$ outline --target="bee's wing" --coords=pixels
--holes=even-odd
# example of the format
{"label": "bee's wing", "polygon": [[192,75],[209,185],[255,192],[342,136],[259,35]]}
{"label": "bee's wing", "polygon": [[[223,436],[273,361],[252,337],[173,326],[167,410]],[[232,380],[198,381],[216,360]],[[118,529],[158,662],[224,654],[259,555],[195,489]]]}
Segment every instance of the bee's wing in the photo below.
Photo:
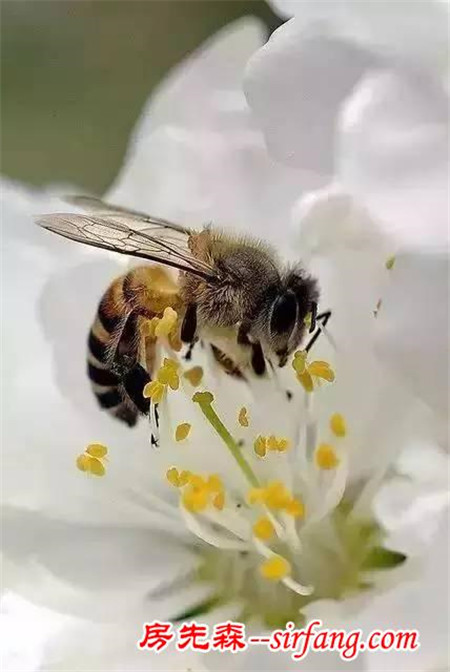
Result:
{"label": "bee's wing", "polygon": [[196,258],[190,251],[188,241],[192,232],[176,225],[139,213],[130,212],[113,206],[108,206],[99,201],[98,213],[88,214],[56,213],[38,216],[36,220],[39,225],[46,229],[77,242],[127,255],[149,259],[190,273],[211,281],[215,278],[214,269],[208,264]]}
{"label": "bee's wing", "polygon": [[192,232],[187,228],[164,219],[152,217],[145,213],[120,206],[108,203],[99,198],[94,196],[78,195],[65,196],[64,200],[72,204],[91,212],[107,214],[127,215],[128,223],[135,220],[137,224],[147,223],[154,224],[159,224],[163,227],[189,235]]}

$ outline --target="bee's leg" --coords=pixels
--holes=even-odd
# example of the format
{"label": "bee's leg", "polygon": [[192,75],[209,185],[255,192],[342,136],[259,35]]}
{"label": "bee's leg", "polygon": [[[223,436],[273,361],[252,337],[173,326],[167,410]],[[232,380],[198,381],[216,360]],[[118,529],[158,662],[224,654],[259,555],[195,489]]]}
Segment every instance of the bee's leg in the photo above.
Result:
{"label": "bee's leg", "polygon": [[197,307],[195,303],[190,303],[192,304],[188,304],[181,327],[180,337],[183,343],[192,343],[195,339],[197,327]]}
{"label": "bee's leg", "polygon": [[119,410],[121,419],[124,414],[135,416],[135,422],[139,413],[148,415],[150,408],[150,400],[143,397],[143,390],[145,386],[151,379],[149,374],[138,361],[139,341],[138,325],[137,321],[138,315],[134,310],[127,317],[113,341],[114,344],[110,351],[110,362],[111,370],[120,378],[120,387],[123,401]]}
{"label": "bee's leg", "polygon": [[251,366],[254,373],[259,376],[263,375],[266,371],[266,364],[262,348],[259,342],[252,342],[249,337],[250,325],[244,322],[239,325],[237,339],[238,344],[251,347],[252,351],[251,358]]}
{"label": "bee's leg", "polygon": [[237,343],[241,345],[245,345],[250,346],[252,344],[249,338],[250,324],[243,322],[239,326],[237,336]]}
{"label": "bee's leg", "polygon": [[[327,311],[316,316],[315,322],[321,322],[323,329],[327,325],[332,313],[331,311]],[[314,335],[311,338],[305,348],[305,352],[309,352],[312,347],[317,340],[320,335],[322,327],[318,326],[315,331]]]}
{"label": "bee's leg", "polygon": [[259,342],[251,344],[252,352],[251,361],[251,365],[254,373],[258,376],[262,376],[266,371],[266,364],[262,348]]}
{"label": "bee's leg", "polygon": [[196,346],[197,340],[193,340],[189,345],[186,352],[184,356],[184,358],[186,361],[190,361],[192,357],[192,354],[195,344]]}

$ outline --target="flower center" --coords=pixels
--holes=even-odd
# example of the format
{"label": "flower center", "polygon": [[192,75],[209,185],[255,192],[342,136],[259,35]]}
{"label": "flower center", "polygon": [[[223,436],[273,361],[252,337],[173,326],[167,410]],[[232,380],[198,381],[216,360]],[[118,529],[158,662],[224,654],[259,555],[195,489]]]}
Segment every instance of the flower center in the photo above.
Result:
{"label": "flower center", "polygon": [[[166,463],[165,474],[168,485],[177,493],[180,513],[199,550],[198,581],[209,583],[214,593],[214,604],[238,600],[243,604],[241,619],[261,618],[269,625],[299,620],[303,609],[311,602],[320,599],[340,599],[372,586],[374,570],[398,566],[406,557],[383,548],[383,530],[372,520],[358,520],[346,490],[348,469],[347,446],[349,435],[346,419],[339,412],[320,422],[320,389],[335,382],[335,374],[330,364],[323,360],[309,361],[309,353],[296,351],[291,363],[298,392],[287,394],[273,372],[265,381],[249,380],[247,384],[252,394],[250,404],[238,397],[247,385],[239,380],[232,392],[213,393],[214,380],[227,378],[215,362],[186,368],[178,354],[180,347],[176,337],[177,317],[172,308],[149,325],[149,330],[166,354],[152,382],[145,387],[143,395],[159,406],[161,441],[160,455]],[[105,448],[94,443],[76,462],[80,469],[96,475],[104,475]],[[203,389],[193,392],[201,384]]]}

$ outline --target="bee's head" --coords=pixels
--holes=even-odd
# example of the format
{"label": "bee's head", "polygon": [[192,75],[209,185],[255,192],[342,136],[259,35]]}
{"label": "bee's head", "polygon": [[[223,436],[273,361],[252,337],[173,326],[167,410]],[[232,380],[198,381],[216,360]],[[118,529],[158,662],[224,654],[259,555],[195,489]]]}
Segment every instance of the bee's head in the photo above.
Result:
{"label": "bee's head", "polygon": [[316,280],[306,274],[304,270],[297,268],[287,272],[273,296],[269,312],[268,335],[268,346],[277,359],[280,366],[284,366],[290,354],[299,346],[306,332],[305,317],[314,310],[314,304],[317,304],[319,293]]}

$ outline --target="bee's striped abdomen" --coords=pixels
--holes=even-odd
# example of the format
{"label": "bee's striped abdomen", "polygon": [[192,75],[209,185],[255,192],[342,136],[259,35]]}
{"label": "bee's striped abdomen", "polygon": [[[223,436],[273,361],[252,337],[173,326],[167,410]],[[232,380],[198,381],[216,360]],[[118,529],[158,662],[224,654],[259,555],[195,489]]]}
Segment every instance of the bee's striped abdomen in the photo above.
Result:
{"label": "bee's striped abdomen", "polygon": [[[154,343],[144,333],[141,326],[157,315],[162,315],[166,307],[179,309],[181,302],[176,282],[160,267],[152,266],[142,266],[133,269],[112,282],[100,302],[96,318],[90,330],[88,341],[88,363],[87,370],[94,393],[100,406],[131,426],[135,425],[139,414],[150,414],[150,400],[143,397],[144,386],[152,379],[147,371],[152,371],[154,362]],[[145,362],[145,368],[140,364],[141,354]]]}
{"label": "bee's striped abdomen", "polygon": [[87,370],[93,391],[101,408],[106,410],[132,427],[136,423],[139,412],[148,413],[148,408],[142,396],[142,390],[149,377],[143,369],[136,374],[136,334],[131,327],[126,324],[130,313],[122,293],[123,277],[114,281],[108,289],[100,302],[96,318],[91,328],[88,339],[88,355]]}

